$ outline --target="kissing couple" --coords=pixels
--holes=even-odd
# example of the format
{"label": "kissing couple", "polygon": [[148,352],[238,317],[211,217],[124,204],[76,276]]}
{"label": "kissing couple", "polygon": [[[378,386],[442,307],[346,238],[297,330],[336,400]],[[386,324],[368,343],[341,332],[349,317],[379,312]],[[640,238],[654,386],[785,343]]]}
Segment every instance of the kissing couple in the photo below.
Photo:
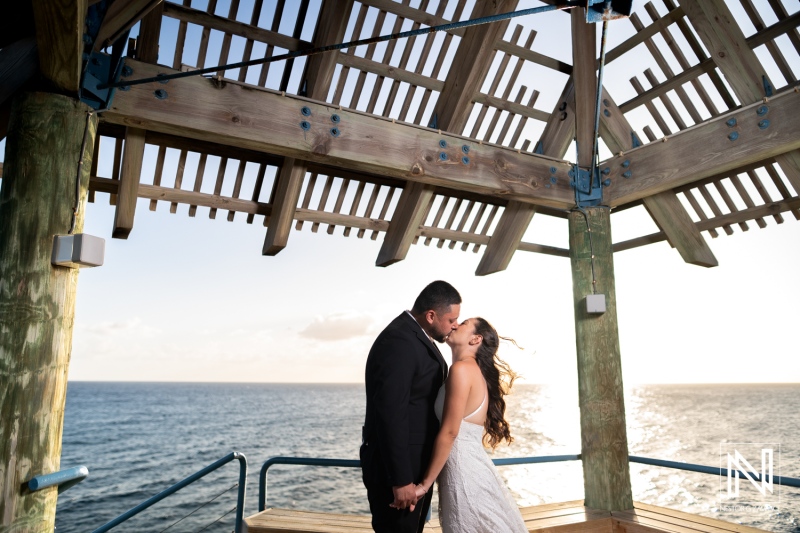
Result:
{"label": "kissing couple", "polygon": [[[497,356],[499,337],[494,328],[483,318],[470,318],[459,323],[461,297],[453,286],[443,281],[434,281],[420,293],[410,311],[404,311],[379,334],[368,355],[365,374],[366,394],[366,414],[360,453],[363,481],[367,489],[374,531],[378,533],[422,533],[431,501],[433,483],[438,479],[441,525],[444,533],[527,533],[520,511],[484,449],[484,442],[493,448],[504,440],[512,442],[509,425],[505,419],[505,397],[516,375]],[[449,371],[437,344],[446,342],[452,351],[452,365]]]}

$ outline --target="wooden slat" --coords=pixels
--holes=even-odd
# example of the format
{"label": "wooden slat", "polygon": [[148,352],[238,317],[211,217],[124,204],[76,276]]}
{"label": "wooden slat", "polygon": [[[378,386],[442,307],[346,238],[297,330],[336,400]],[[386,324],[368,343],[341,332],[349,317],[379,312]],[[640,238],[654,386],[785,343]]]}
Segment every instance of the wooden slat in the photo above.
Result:
{"label": "wooden slat", "polygon": [[[735,204],[732,198],[727,190],[719,180],[712,183],[716,190],[725,203],[730,212],[736,212],[739,210]],[[749,228],[746,222],[740,222],[739,227],[744,231],[748,231]]]}
{"label": "wooden slat", "polygon": [[[112,174],[111,178],[118,181],[120,178],[122,157],[123,153],[123,139],[118,137],[115,141],[112,169]],[[115,206],[117,203],[117,194],[115,193],[109,196],[109,204]]]}
{"label": "wooden slat", "polygon": [[673,191],[666,191],[642,200],[647,210],[681,255],[685,262],[706,267],[711,267],[719,265],[705,240]]}
{"label": "wooden slat", "polygon": [[138,190],[144,154],[145,142],[145,130],[133,128],[127,128],[118,196],[112,233],[112,238],[127,239],[133,227],[136,205],[138,198]]}
{"label": "wooden slat", "polygon": [[[228,157],[224,157],[220,159],[213,195],[213,196],[218,197],[220,196],[228,162]],[[209,219],[215,219],[216,217],[217,208],[212,206],[209,212]]]}
{"label": "wooden slat", "polygon": [[623,55],[652,37],[683,17],[684,13],[682,8],[673,6],[668,6],[669,12],[661,17],[653,23],[639,31],[622,43],[607,52],[606,57],[606,64],[607,64],[619,58]]}
{"label": "wooden slat", "polygon": [[[302,209],[308,209],[313,192],[315,187],[318,174],[315,172],[311,172],[306,188],[304,197],[301,206]],[[294,228],[299,231],[303,228],[303,222],[298,220]],[[369,217],[369,211],[365,214]]]}
{"label": "wooden slat", "polygon": [[405,259],[411,245],[418,232],[433,197],[433,189],[429,186],[417,183],[407,184],[403,190],[385,236],[384,241],[376,261],[376,266],[385,267]]}
{"label": "wooden slat", "polygon": [[[188,22],[186,21],[180,21],[177,34],[173,60],[173,68],[180,71],[182,64],[184,47]],[[187,7],[191,5],[191,0],[184,0],[183,5]],[[165,3],[165,8],[172,4],[170,3]]]}
{"label": "wooden slat", "polygon": [[[187,156],[188,154],[186,150],[181,150],[179,157],[174,185],[174,189],[181,189],[186,163]],[[175,214],[177,211],[177,202],[172,202],[170,206],[170,213]]]}
{"label": "wooden slat", "polygon": [[505,111],[528,118],[539,120],[545,122],[550,119],[550,114],[522,104],[517,101],[511,101],[481,93],[477,93],[474,98],[474,103],[482,104],[496,108],[497,117],[501,111]]}
{"label": "wooden slat", "polygon": [[[244,175],[246,168],[247,162],[240,159],[234,186],[232,193],[232,198],[238,199],[240,194]],[[235,216],[235,211],[229,210],[227,217],[228,222],[232,222]]]}
{"label": "wooden slat", "polygon": [[512,42],[510,42],[500,39],[496,44],[496,50],[504,52],[522,59],[551,69],[566,74],[572,74],[572,65],[563,62],[558,60],[531,50],[527,47],[523,47]]}
{"label": "wooden slat", "polygon": [[[694,194],[694,189],[683,191],[684,195],[691,206],[701,221],[707,221],[708,217],[705,213],[702,207],[697,200]],[[709,234],[714,238],[718,238],[718,234],[715,229],[709,229]]]}
{"label": "wooden slat", "polygon": [[[256,28],[260,18],[263,5],[263,0],[255,0],[253,6],[251,15],[250,26],[255,26]],[[252,52],[255,41],[254,39],[247,39],[245,45],[242,57],[243,62],[252,59]],[[249,67],[245,66],[240,68],[238,79],[240,81],[246,81]]]}
{"label": "wooden slat", "polygon": [[233,16],[223,17],[192,8],[187,5],[182,5],[169,2],[164,3],[164,16],[177,19],[183,23],[190,23],[216,30],[228,35],[235,35],[268,44],[291,51],[307,49],[312,47],[312,43],[273,31],[264,29],[254,25],[239,22],[234,19],[237,13],[233,12]]}
{"label": "wooden slat", "polygon": [[517,202],[509,202],[498,224],[475,272],[478,277],[501,271],[506,269],[519,245],[535,213],[535,207]]}
{"label": "wooden slat", "polygon": [[[549,188],[543,187],[551,178],[550,168],[556,168],[559,175],[566,176],[570,166],[567,162],[493,146],[472,146],[469,165],[461,163],[461,150],[464,140],[458,137],[407,124],[397,123],[347,110],[338,110],[340,136],[332,137],[330,119],[333,109],[328,105],[226,81],[221,85],[214,80],[199,78],[186,78],[168,88],[168,98],[161,100],[154,97],[150,84],[137,85],[115,96],[114,106],[103,115],[108,122],[126,125],[130,124],[162,132],[291,157],[331,164],[348,169],[486,194],[563,209],[575,202],[566,177]],[[152,75],[165,69],[132,61],[137,72],[143,76]],[[300,126],[300,108],[306,105],[312,110],[311,116],[305,117],[311,128],[305,132]],[[440,149],[439,142],[444,139],[448,144],[445,150]],[[448,155],[446,162],[439,159],[441,151]]]}
{"label": "wooden slat", "polygon": [[[198,165],[195,177],[195,182],[193,188],[193,192],[201,192],[202,185],[204,176],[207,159],[207,153],[202,153],[198,162]],[[190,217],[194,217],[196,213],[197,206],[193,204],[194,205],[190,205],[188,213]]]}
{"label": "wooden slat", "polygon": [[[404,69],[400,67],[396,67],[350,54],[342,54],[338,57],[338,61],[343,67],[354,68],[365,72],[369,72],[385,78],[390,78],[401,82],[405,82],[413,85],[420,86],[436,91],[441,91],[444,84],[444,82],[426,77]],[[352,101],[349,106],[355,109],[357,102]]]}
{"label": "wooden slat", "polygon": [[[764,202],[768,204],[772,203],[772,199],[766,189],[763,185],[759,177],[754,170],[746,171],[749,178]],[[783,217],[779,214],[774,214],[773,217],[778,224],[784,223]]]}
{"label": "wooden slat", "polygon": [[[715,200],[708,189],[706,183],[697,187],[706,202],[712,211],[715,217],[721,217],[722,213],[720,209]],[[724,225],[723,229],[727,235],[733,235],[733,230],[730,225]]]}
{"label": "wooden slat", "polygon": [[39,62],[39,72],[59,90],[72,95],[78,94],[83,61],[82,57],[84,44],[83,37],[85,22],[88,6],[88,0],[74,0],[67,2],[54,2],[50,0],[33,0],[33,11],[36,28],[36,38]]}
{"label": "wooden slat", "polygon": [[[434,114],[437,118],[437,128],[461,134],[466,124],[471,110],[471,104],[483,81],[496,53],[493,44],[503,35],[508,25],[508,20],[497,23],[480,25],[467,28],[454,57],[448,74],[435,108]],[[519,0],[494,0],[475,3],[471,19],[515,10]]]}
{"label": "wooden slat", "polygon": [[[463,198],[457,198],[453,206],[450,211],[450,214],[446,223],[443,229],[451,230],[455,221],[457,214],[460,209],[463,202]],[[437,243],[437,248],[442,248],[445,242],[445,239],[440,239]]]}
{"label": "wooden slat", "polygon": [[268,225],[268,230],[262,250],[262,255],[274,256],[286,247],[292,223],[294,219],[301,188],[306,172],[305,166],[291,158],[287,158],[276,179],[277,183],[274,196],[270,201],[272,209]]}
{"label": "wooden slat", "polygon": [[[334,213],[340,213],[343,205],[346,194],[350,184],[350,179],[344,179],[341,184],[340,188],[333,210]],[[331,223],[325,231],[330,235],[332,235],[334,231],[336,226]]]}
{"label": "wooden slat", "polygon": [[[611,206],[620,205],[711,176],[729,171],[800,148],[800,123],[792,118],[800,114],[800,92],[786,92],[772,98],[769,103],[770,126],[764,131],[758,125],[762,118],[756,113],[759,103],[750,105],[695,126],[667,138],[667,142],[656,142],[611,158],[602,165],[611,167],[611,186],[606,189]],[[626,168],[621,165],[626,159],[630,161],[631,179],[620,179]],[[733,128],[725,124],[729,118],[736,118],[737,124]],[[735,141],[729,140],[729,136],[734,130],[740,135]]]}

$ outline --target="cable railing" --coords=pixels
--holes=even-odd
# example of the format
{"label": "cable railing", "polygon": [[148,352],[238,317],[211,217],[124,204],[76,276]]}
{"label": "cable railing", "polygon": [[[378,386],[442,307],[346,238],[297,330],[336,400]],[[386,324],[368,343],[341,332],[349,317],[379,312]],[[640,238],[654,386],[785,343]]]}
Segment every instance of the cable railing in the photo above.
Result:
{"label": "cable railing", "polygon": [[230,462],[235,459],[239,461],[239,476],[235,526],[235,533],[241,533],[245,503],[247,467],[247,463],[245,455],[238,452],[233,452],[148,499],[126,512],[96,529],[91,533],[104,533],[124,522],[155,504]]}
{"label": "cable railing", "polygon": [[[356,460],[325,458],[315,458],[278,456],[270,458],[262,465],[259,476],[258,512],[266,510],[267,492],[267,470],[274,465],[293,465],[335,467],[356,468],[360,467],[360,460]],[[629,456],[629,462],[676,469],[688,471],[723,476],[728,476],[728,468],[715,467],[635,456]],[[557,455],[493,459],[492,462],[497,466],[505,466],[581,460],[581,454]],[[771,476],[773,484],[794,487],[800,487],[800,478],[781,476]],[[761,476],[755,473],[747,473],[736,470],[730,471],[741,479],[750,478],[757,482],[761,482]]]}

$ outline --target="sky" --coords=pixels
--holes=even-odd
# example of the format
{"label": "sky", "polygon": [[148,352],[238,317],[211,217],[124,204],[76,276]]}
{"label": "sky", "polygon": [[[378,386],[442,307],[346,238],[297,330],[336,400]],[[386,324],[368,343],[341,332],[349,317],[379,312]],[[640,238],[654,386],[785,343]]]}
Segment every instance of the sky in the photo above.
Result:
{"label": "sky", "polygon": [[[240,213],[231,224],[222,215],[210,221],[207,208],[199,208],[195,219],[187,216],[188,205],[171,214],[163,201],[153,213],[146,200],[139,200],[134,227],[128,240],[111,239],[114,211],[105,194],[97,194],[97,201],[87,206],[85,232],[106,239],[105,265],[80,271],[69,380],[277,382],[362,382],[364,365],[371,342],[385,325],[410,306],[421,289],[436,278],[450,281],[463,296],[462,317],[482,316],[494,324],[501,335],[513,337],[523,349],[505,344],[500,353],[527,382],[576,388],[577,378],[570,264],[569,259],[518,251],[506,271],[481,278],[473,275],[482,254],[418,245],[413,246],[404,261],[383,269],[373,266],[383,239],[343,237],[341,231],[311,233],[310,224],[290,235],[288,247],[274,258],[260,255],[266,230],[259,220],[249,226]],[[800,361],[796,331],[800,316],[800,286],[795,279],[800,257],[800,224],[787,212],[781,225],[768,218],[766,230],[750,223],[751,230],[713,239],[704,233],[720,265],[710,269],[685,264],[677,252],[664,242],[614,254],[623,378],[625,384],[654,383],[800,382]],[[611,216],[615,242],[658,230],[641,206]],[[567,247],[567,221],[536,215],[524,241]],[[628,79],[643,66],[618,63],[607,84],[618,82],[618,102],[631,97]],[[532,73],[523,72],[521,83],[536,88],[542,82]],[[543,89],[542,109],[552,108]],[[542,35],[554,30],[538,26]],[[568,49],[563,60],[571,62]]]}

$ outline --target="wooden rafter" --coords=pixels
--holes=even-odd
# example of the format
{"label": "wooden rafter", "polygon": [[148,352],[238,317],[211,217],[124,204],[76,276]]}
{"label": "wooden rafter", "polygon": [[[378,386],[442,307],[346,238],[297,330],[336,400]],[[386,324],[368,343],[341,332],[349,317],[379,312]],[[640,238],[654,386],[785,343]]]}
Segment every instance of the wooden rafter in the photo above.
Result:
{"label": "wooden rafter", "polygon": [[[271,153],[358,171],[385,175],[406,180],[459,189],[563,209],[572,205],[573,196],[566,177],[570,167],[567,162],[492,146],[479,146],[462,138],[411,125],[398,123],[308,100],[231,82],[194,78],[172,81],[167,87],[159,83],[135,85],[128,91],[118,91],[111,109],[103,114],[106,121]],[[140,76],[153,76],[168,69],[130,61]],[[462,161],[462,144],[470,147],[468,165]],[[559,179],[550,188],[551,168],[555,168]],[[311,114],[307,118],[300,112],[306,106]],[[335,113],[341,122],[335,125],[331,119]],[[308,125],[305,131],[300,124],[305,121]],[[447,148],[439,147],[443,140]]]}
{"label": "wooden rafter", "polygon": [[301,162],[297,162],[292,158],[286,158],[281,170],[278,175],[274,194],[270,201],[272,210],[269,220],[267,233],[262,251],[263,255],[273,256],[280,252],[287,244],[292,222],[295,217],[300,192],[306,172],[306,166]]}
{"label": "wooden rafter", "polygon": [[404,189],[399,200],[385,237],[375,265],[385,267],[404,259],[415,237],[418,233],[433,197],[433,190],[431,186],[419,183],[408,183]]}
{"label": "wooden rafter", "polygon": [[[351,10],[353,5],[353,0],[325,0],[320,9],[319,20],[313,42],[315,47],[325,46],[342,42]],[[337,58],[340,52],[329,52],[314,55],[309,58],[305,66],[306,93],[308,97],[317,100],[325,100],[331,85]]]}
{"label": "wooden rafter", "polygon": [[95,40],[94,49],[98,51],[113,44],[124,32],[128,30],[141,20],[152,10],[164,0],[115,0],[108,9],[101,25],[97,36]]}
{"label": "wooden rafter", "polygon": [[[478,92],[495,55],[494,43],[501,37],[509,23],[505,22],[474,26],[467,29],[455,55],[448,75],[434,111],[438,128],[446,131],[462,133],[470,113],[474,95]],[[516,8],[519,0],[488,0],[476,3],[471,19],[512,11]]]}

